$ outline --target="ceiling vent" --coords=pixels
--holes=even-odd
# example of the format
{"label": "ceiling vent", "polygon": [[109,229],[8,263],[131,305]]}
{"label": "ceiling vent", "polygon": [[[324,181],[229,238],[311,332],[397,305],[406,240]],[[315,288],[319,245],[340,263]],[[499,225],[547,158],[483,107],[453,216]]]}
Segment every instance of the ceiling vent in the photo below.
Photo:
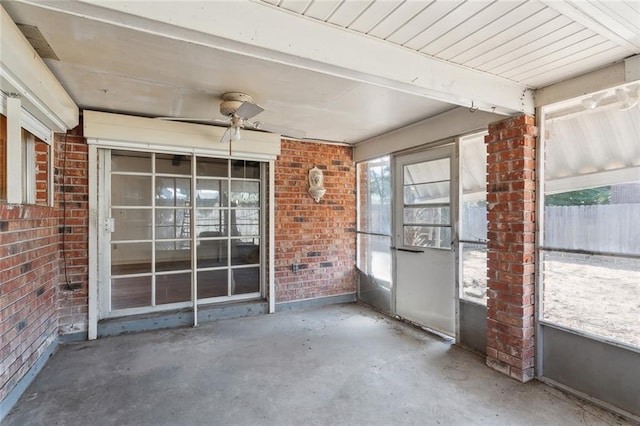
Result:
{"label": "ceiling vent", "polygon": [[46,59],[50,59],[59,60],[56,54],[53,50],[40,31],[36,26],[27,25],[18,23],[17,26],[41,58]]}

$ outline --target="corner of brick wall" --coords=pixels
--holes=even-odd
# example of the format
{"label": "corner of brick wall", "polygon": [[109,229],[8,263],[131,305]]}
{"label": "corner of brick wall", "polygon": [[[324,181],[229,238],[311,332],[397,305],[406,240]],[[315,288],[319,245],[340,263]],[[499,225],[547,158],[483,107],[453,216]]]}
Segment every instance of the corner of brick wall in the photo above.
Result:
{"label": "corner of brick wall", "polygon": [[59,248],[60,252],[58,291],[58,309],[60,334],[69,334],[86,331],[88,326],[88,146],[83,136],[81,124],[66,134],[55,134],[54,184],[55,190],[55,204],[58,214],[58,224],[61,235]]}
{"label": "corner of brick wall", "polygon": [[[282,302],[354,293],[356,289],[355,258],[356,192],[356,176],[351,147],[283,140],[281,154],[275,164],[275,278],[276,302]],[[323,171],[326,193],[318,204],[308,194],[308,172],[314,165]],[[294,264],[299,265],[298,273],[291,270]]]}
{"label": "corner of brick wall", "polygon": [[535,145],[537,132],[534,116],[520,115],[491,124],[485,140],[487,147],[488,260],[487,342],[487,365],[522,382],[526,382],[534,377],[535,348],[534,343],[534,310],[535,296],[534,292],[535,226]]}

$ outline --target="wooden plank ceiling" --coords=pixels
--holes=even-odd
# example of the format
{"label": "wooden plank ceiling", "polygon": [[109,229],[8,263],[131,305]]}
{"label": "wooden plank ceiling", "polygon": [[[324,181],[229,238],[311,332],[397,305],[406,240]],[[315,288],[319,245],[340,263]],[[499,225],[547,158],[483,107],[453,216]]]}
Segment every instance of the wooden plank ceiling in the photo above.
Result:
{"label": "wooden plank ceiling", "polygon": [[282,10],[373,37],[446,61],[502,77],[533,88],[540,88],[609,64],[617,60],[640,53],[640,2],[635,0],[597,1],[593,0],[557,1],[552,0],[502,1],[479,0],[469,1],[341,0],[260,0]]}

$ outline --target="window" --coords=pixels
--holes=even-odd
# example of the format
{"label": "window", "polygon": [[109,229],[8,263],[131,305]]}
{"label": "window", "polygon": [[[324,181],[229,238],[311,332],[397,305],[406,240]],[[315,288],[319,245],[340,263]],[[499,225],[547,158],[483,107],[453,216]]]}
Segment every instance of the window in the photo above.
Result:
{"label": "window", "polygon": [[364,273],[390,285],[391,281],[391,256],[390,252],[391,240],[391,197],[390,156],[377,159],[357,164],[358,188],[358,224],[357,228],[358,246],[357,267]]}
{"label": "window", "polygon": [[484,139],[485,133],[462,137],[460,144],[461,171],[460,176],[462,189],[460,218],[461,224],[460,246],[462,269],[461,290],[460,297],[465,300],[486,305],[487,281],[487,214],[486,191],[486,162],[487,154]]}
{"label": "window", "polygon": [[638,126],[640,119],[640,108],[622,109],[612,92],[603,94],[602,106],[592,110],[581,107],[579,101],[544,108],[544,129],[547,136],[544,141],[544,207],[542,244],[540,248],[543,294],[542,320],[547,323],[640,348],[640,330],[637,323],[640,300],[640,151],[638,147]]}
{"label": "window", "polygon": [[0,109],[3,113],[0,117],[0,202],[48,205],[52,204],[51,179],[52,175],[51,170],[52,149],[49,144],[51,140],[51,131],[20,106],[20,100],[16,98],[10,98],[0,95]]}

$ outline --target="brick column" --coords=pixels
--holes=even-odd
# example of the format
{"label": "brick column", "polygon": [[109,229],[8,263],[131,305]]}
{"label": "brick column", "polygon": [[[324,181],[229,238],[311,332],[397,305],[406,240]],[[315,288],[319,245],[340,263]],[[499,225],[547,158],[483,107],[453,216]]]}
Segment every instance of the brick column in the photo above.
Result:
{"label": "brick column", "polygon": [[487,343],[487,365],[524,383],[534,377],[534,255],[535,169],[535,140],[537,133],[533,116],[521,115],[490,124],[485,141],[487,145],[488,260]]}

